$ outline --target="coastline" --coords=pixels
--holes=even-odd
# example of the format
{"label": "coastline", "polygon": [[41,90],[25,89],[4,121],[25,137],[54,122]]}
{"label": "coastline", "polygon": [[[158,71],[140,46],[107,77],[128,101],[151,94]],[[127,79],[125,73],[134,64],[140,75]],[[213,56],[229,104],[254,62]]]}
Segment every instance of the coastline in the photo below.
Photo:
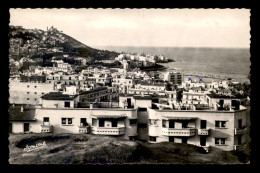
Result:
{"label": "coastline", "polygon": [[194,77],[199,78],[208,79],[216,81],[226,80],[231,79],[232,82],[236,81],[241,83],[245,82],[249,82],[250,84],[250,81],[246,76],[230,74],[214,73],[203,72],[185,71],[181,68],[175,67],[168,67],[164,65],[169,63],[159,63],[159,65],[164,66],[163,70],[176,71],[182,72],[184,75],[184,77]]}

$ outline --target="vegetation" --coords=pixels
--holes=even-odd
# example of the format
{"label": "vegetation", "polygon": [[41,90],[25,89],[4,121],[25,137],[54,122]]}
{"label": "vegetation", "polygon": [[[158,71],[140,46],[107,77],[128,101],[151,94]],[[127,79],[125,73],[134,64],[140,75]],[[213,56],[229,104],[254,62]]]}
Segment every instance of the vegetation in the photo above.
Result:
{"label": "vegetation", "polygon": [[[206,154],[202,148],[193,145],[164,142],[162,143],[152,144],[145,142],[136,142],[125,140],[119,137],[100,136],[88,134],[10,134],[9,141],[10,157],[9,162],[12,164],[75,164],[104,163],[172,163],[176,164],[191,163],[199,164],[212,163],[218,164],[239,163],[247,163],[249,160],[249,156],[245,153],[234,151],[224,151],[211,146],[210,153]],[[27,145],[34,145],[37,143],[45,141],[46,145],[45,147],[32,151],[28,153],[23,150]]]}

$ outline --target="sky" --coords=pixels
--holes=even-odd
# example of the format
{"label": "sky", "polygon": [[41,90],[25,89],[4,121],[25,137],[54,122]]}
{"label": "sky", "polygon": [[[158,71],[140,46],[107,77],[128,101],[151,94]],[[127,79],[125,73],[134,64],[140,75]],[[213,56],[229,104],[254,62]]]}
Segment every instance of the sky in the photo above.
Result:
{"label": "sky", "polygon": [[162,47],[215,47],[238,48],[250,48],[250,9],[10,9],[10,25],[21,26],[27,29],[38,29],[47,30],[47,27],[53,26],[59,30],[85,44],[92,47],[99,46],[133,46]]}

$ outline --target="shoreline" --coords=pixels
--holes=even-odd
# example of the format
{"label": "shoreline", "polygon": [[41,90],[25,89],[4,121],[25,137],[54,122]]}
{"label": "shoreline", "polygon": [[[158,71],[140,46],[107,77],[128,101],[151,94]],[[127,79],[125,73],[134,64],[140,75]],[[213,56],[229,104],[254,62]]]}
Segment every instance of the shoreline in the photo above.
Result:
{"label": "shoreline", "polygon": [[225,80],[232,79],[229,81],[236,81],[242,83],[247,82],[251,83],[249,79],[244,76],[238,76],[227,74],[217,74],[219,73],[214,74],[205,72],[199,72],[185,71],[181,68],[176,67],[169,67],[162,65],[164,64],[158,64],[165,67],[164,71],[165,70],[174,71],[182,72],[184,76],[188,77],[189,76],[199,77],[206,78],[214,80]]}

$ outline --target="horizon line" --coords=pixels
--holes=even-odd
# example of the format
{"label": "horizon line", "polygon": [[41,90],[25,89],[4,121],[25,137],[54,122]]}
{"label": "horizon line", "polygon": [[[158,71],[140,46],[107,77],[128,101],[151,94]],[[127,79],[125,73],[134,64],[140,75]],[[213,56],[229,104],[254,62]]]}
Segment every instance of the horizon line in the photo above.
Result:
{"label": "horizon line", "polygon": [[248,47],[223,47],[209,46],[205,47],[207,46],[141,46],[125,45],[120,46],[116,45],[88,45],[93,48],[96,47],[136,47],[134,48],[142,47],[149,48],[153,47],[166,48],[212,48],[227,49],[248,49],[252,48],[250,46]]}

